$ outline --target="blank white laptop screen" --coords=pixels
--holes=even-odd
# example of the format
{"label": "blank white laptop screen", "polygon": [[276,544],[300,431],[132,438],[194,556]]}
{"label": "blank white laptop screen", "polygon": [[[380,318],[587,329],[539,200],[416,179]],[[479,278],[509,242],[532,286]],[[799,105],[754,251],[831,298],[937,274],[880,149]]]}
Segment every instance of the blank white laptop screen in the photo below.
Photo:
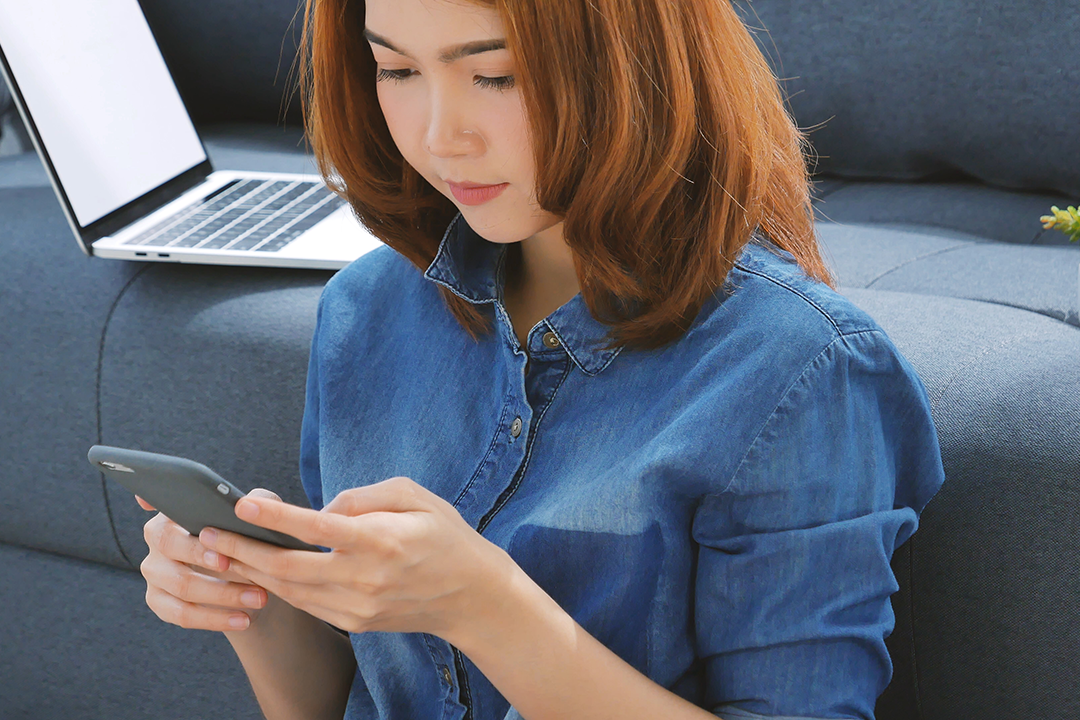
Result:
{"label": "blank white laptop screen", "polygon": [[206,160],[205,152],[149,28],[137,0],[0,0],[0,43],[81,227],[87,226]]}

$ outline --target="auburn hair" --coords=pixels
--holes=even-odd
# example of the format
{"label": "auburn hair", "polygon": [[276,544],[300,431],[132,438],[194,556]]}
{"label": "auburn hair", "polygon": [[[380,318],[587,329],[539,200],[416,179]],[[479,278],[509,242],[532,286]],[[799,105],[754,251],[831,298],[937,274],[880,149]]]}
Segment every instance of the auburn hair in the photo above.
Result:
{"label": "auburn hair", "polygon": [[[657,348],[684,335],[708,297],[720,289],[739,254],[756,230],[793,256],[809,277],[833,284],[814,235],[805,138],[787,112],[777,79],[729,0],[476,0],[474,4],[496,8],[503,19],[533,142],[538,205],[563,220],[564,237],[572,253],[583,299],[596,319],[610,326],[609,344],[641,349]],[[361,0],[307,0],[300,68],[307,131],[319,168],[330,187],[350,203],[357,217],[374,235],[423,270],[429,266],[458,208],[402,159],[383,117],[376,94],[376,65],[364,33],[365,3]],[[474,339],[490,330],[489,319],[478,308],[442,287],[444,301]]]}

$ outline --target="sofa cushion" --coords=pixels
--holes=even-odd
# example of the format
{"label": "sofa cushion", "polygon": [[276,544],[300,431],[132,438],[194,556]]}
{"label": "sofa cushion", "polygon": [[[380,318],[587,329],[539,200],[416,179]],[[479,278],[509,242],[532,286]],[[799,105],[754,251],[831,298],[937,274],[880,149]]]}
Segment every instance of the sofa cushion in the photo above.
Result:
{"label": "sofa cushion", "polygon": [[916,707],[922,720],[1035,718],[1065,720],[1080,717],[1080,669],[1073,660],[1080,637],[1080,576],[1075,571],[1076,539],[1080,534],[1080,396],[1076,358],[1080,356],[1080,329],[1022,310],[950,298],[845,288],[843,292],[880,323],[925,381],[941,445],[947,481],[929,504],[903,558],[913,582],[901,591],[911,596],[894,604],[907,614],[897,618],[898,633],[889,639],[896,664],[894,686],[913,689],[914,696],[896,698],[891,687],[877,707],[879,720],[909,720],[914,714],[893,714],[888,707]]}
{"label": "sofa cushion", "polygon": [[115,299],[139,268],[130,263],[96,261],[81,254],[50,187],[0,189],[0,317],[0,344],[3,362],[0,383],[3,411],[0,415],[0,457],[4,457],[0,486],[0,541],[116,564],[123,563],[115,541],[102,488],[103,478],[86,462],[86,451],[98,440],[97,413],[97,375],[102,332]]}
{"label": "sofa cushion", "polygon": [[1054,245],[1070,246],[1069,239],[1064,233],[1043,229],[1040,219],[1054,205],[1066,207],[1077,202],[1061,195],[1011,191],[976,183],[963,183],[842,181],[832,178],[828,183],[820,182],[815,209],[819,219],[845,223],[869,223],[911,228],[939,234],[943,231],[953,231],[990,240],[1017,244]]}
{"label": "sofa cushion", "polygon": [[[207,465],[245,491],[258,487],[270,488],[292,504],[308,505],[299,480],[299,442],[307,366],[319,295],[331,272],[154,264],[138,277],[117,305],[103,343],[101,375],[101,434],[105,444],[188,457]],[[132,565],[138,564],[147,552],[141,529],[147,518],[128,491],[114,483],[106,484],[118,539]]]}
{"label": "sofa cushion", "polygon": [[283,118],[300,125],[300,103],[298,95],[290,100],[295,75],[291,72],[302,29],[302,11],[298,11],[298,0],[238,0],[192,3],[188,0],[142,0],[141,4],[169,67],[191,113],[197,122],[248,121],[276,124]]}
{"label": "sofa cushion", "polygon": [[[119,346],[140,347],[144,340],[123,335],[130,304],[124,304],[115,329],[104,332],[117,302],[133,302],[124,289],[144,272],[148,283],[161,274],[178,278],[202,278],[186,288],[196,295],[204,292],[205,276],[198,267],[164,267],[138,263],[87,258],[80,251],[35,153],[0,159],[0,312],[8,320],[0,324],[0,339],[5,367],[0,376],[0,397],[10,398],[0,419],[0,452],[5,458],[4,483],[0,484],[0,541],[127,567],[140,550],[141,532],[127,544],[128,559],[120,551],[109,515],[118,508],[107,503],[104,480],[86,461],[86,451],[93,443],[112,439],[100,434],[99,413],[107,406],[106,421],[138,414],[142,385],[118,393],[126,399],[133,391],[136,402],[130,413],[114,404],[113,386],[99,386],[99,363],[112,359],[103,350]],[[209,128],[206,145],[215,161],[241,170],[313,171],[311,160],[304,152],[300,132],[246,125]],[[218,268],[215,283],[237,295],[323,283],[328,275],[275,270],[276,285],[266,283],[271,273],[252,269]],[[288,367],[293,382],[302,382],[314,314],[293,334],[279,338],[264,322],[262,338],[270,349],[295,340],[299,360]],[[130,369],[129,376],[150,388],[191,378],[182,362],[178,375],[162,380],[151,367]],[[275,428],[295,442],[301,409]],[[115,499],[129,518],[131,497],[118,494]],[[289,316],[291,308],[260,306],[263,311]],[[157,327],[159,333],[183,333],[175,327]],[[228,364],[231,373],[245,374],[244,367]],[[264,401],[270,408],[278,398],[271,393]],[[222,398],[234,391],[222,385]],[[277,422],[268,410],[264,422]]]}
{"label": "sofa cushion", "polygon": [[930,233],[867,225],[849,225],[819,222],[816,227],[824,254],[843,286],[972,299],[1022,308],[1075,325],[1080,325],[1080,291],[1077,286],[1080,275],[1080,247],[1028,247],[992,242],[958,233]]}
{"label": "sofa cushion", "polygon": [[0,715],[7,720],[103,719],[120,720],[219,718],[250,720],[262,718],[244,672],[222,634],[184,630],[162,622],[145,606],[145,582],[137,573],[0,544],[0,601],[5,620],[0,625]]}
{"label": "sofa cushion", "polygon": [[921,2],[846,0],[744,0],[738,4],[750,24],[760,28],[756,38],[784,83],[794,115],[802,128],[815,128],[810,137],[821,158],[818,170],[858,178],[912,179],[957,172],[1003,187],[1053,190],[1080,199],[1080,145],[1074,89],[1080,85],[1080,34],[1070,22],[1076,15],[1075,0],[1046,0],[1036,3],[988,3],[982,0],[925,0]]}

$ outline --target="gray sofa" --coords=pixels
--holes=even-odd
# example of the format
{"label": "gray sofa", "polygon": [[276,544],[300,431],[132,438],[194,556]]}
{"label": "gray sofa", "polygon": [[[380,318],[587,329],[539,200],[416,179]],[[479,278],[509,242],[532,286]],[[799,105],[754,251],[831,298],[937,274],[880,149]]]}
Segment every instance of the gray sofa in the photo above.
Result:
{"label": "gray sofa", "polygon": [[[1009,8],[966,0],[866,3],[759,0],[743,10],[781,75],[801,126],[817,125],[819,233],[845,293],[878,319],[917,368],[929,389],[948,481],[925,511],[919,532],[895,554],[897,628],[888,641],[896,672],[878,707],[878,720],[1072,720],[1080,716],[1080,575],[1075,541],[1080,535],[1080,326],[1077,280],[1080,251],[1037,223],[1050,205],[1080,201],[1080,111],[1076,98],[1055,100],[1045,87],[1080,85],[1080,39],[1054,27],[1073,8],[1063,0]],[[108,484],[85,462],[86,449],[96,441],[188,456],[210,465],[242,487],[270,486],[292,502],[304,503],[296,469],[305,369],[316,301],[330,273],[129,263],[86,258],[78,251],[36,156],[27,152],[0,157],[0,609],[0,718],[256,718],[260,713],[223,637],[165,626],[145,607],[138,565],[145,553],[140,531],[146,516],[127,493]],[[282,122],[284,82],[296,38],[293,0],[236,0],[192,6],[179,0],[142,2],[219,168],[312,170],[301,141],[295,101]]]}

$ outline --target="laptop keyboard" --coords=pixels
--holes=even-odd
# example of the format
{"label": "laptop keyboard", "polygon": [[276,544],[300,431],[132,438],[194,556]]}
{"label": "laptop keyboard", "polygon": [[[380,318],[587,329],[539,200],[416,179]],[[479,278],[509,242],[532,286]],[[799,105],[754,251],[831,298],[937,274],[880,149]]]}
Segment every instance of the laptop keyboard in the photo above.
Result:
{"label": "laptop keyboard", "polygon": [[278,251],[339,208],[344,202],[320,182],[265,180],[250,179],[231,183],[199,203],[174,215],[123,244],[159,248],[186,248],[267,252]]}

